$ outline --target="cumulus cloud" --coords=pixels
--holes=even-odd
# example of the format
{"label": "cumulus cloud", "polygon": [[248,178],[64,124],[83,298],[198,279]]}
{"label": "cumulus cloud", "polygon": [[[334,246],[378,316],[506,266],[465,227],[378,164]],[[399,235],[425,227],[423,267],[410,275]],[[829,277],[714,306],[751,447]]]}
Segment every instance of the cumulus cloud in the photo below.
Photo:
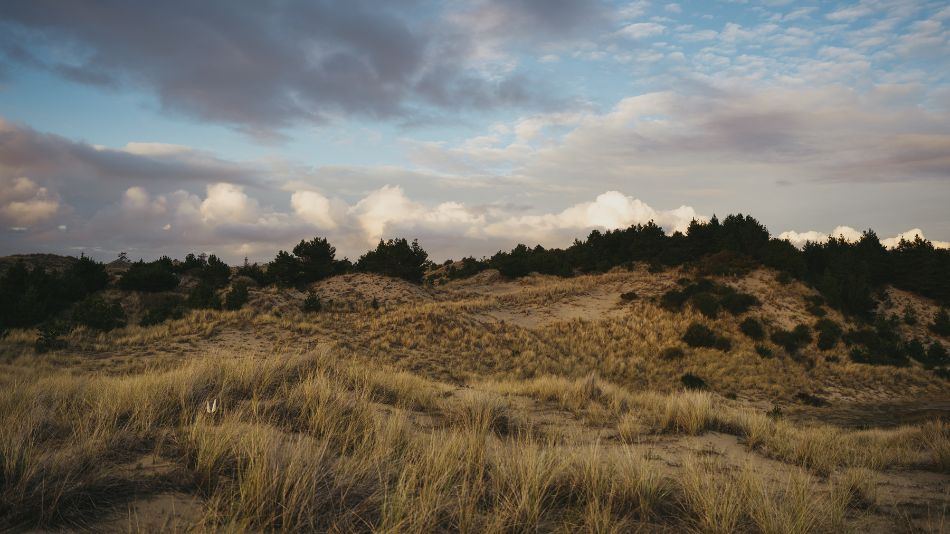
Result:
{"label": "cumulus cloud", "polygon": [[52,218],[60,208],[60,201],[52,195],[46,187],[42,187],[29,178],[21,176],[10,178],[0,177],[0,218],[4,223],[17,227],[25,228]]}

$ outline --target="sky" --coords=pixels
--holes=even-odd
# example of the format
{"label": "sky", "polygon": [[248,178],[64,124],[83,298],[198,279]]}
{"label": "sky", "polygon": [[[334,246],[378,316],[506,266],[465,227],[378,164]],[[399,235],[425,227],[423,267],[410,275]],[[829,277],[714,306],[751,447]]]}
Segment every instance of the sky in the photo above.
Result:
{"label": "sky", "polygon": [[915,233],[948,247],[950,229],[950,2],[931,0],[861,0],[852,2],[769,0],[696,1],[506,0],[253,1],[7,0],[0,4],[0,254],[40,252],[86,254],[107,262],[124,250],[132,258],[214,252],[231,262],[266,260],[304,238],[327,236],[341,255],[355,258],[385,237],[418,238],[434,260],[485,255],[521,243],[563,247],[597,229],[613,229],[653,220],[670,233],[717,214],[748,213],[796,245],[838,234],[852,240],[871,227],[888,247]]}

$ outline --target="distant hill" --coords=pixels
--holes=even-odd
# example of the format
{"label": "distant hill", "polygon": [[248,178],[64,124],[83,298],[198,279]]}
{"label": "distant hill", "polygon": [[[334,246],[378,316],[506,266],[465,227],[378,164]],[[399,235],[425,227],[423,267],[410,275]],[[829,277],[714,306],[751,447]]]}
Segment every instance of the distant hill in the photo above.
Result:
{"label": "distant hill", "polygon": [[23,261],[28,267],[33,268],[39,266],[44,268],[49,271],[63,271],[78,261],[77,257],[52,254],[33,253],[35,254],[19,254],[0,257],[0,273],[4,272],[10,267],[20,261]]}

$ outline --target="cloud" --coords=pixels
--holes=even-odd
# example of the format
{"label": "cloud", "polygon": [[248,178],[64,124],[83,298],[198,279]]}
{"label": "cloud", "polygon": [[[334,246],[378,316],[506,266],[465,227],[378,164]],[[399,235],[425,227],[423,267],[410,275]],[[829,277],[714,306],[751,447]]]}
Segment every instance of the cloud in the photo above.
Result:
{"label": "cloud", "polygon": [[330,200],[318,192],[314,191],[295,191],[291,197],[291,206],[298,217],[320,229],[331,230],[338,228],[338,214],[334,214],[335,209]]}
{"label": "cloud", "polygon": [[[849,226],[838,226],[828,234],[814,230],[805,232],[785,231],[778,235],[778,239],[785,239],[800,248],[808,242],[824,243],[831,237],[840,238],[852,243],[861,239],[863,233]],[[920,228],[914,228],[889,238],[884,238],[880,240],[883,246],[890,248],[896,247],[902,239],[912,241],[918,236],[922,239],[927,239]],[[950,242],[932,240],[931,243],[937,248],[950,248]]]}
{"label": "cloud", "polygon": [[258,219],[258,213],[259,209],[257,201],[250,198],[239,185],[225,183],[218,183],[207,186],[207,196],[200,206],[201,215],[207,221],[254,222]]}
{"label": "cloud", "polygon": [[646,23],[635,23],[625,26],[618,31],[618,35],[634,39],[643,39],[656,36],[665,32],[665,26],[661,24],[650,22]]}
{"label": "cloud", "polygon": [[[383,3],[361,0],[342,2],[292,0],[243,3],[217,2],[200,6],[185,0],[138,3],[110,0],[104,2],[78,1],[64,4],[48,0],[0,2],[0,59],[47,70],[71,81],[100,87],[142,89],[153,94],[165,111],[226,124],[252,134],[265,136],[296,123],[324,123],[342,115],[378,118],[415,118],[425,107],[449,110],[533,104],[535,98],[547,103],[551,91],[521,75],[499,76],[482,70],[475,27],[449,26],[440,13],[415,2]],[[509,36],[558,35],[592,23],[602,8],[600,2],[573,0],[521,0],[513,2],[484,1],[471,17],[497,19],[492,28]]]}
{"label": "cloud", "polygon": [[3,223],[18,227],[27,227],[50,219],[57,213],[60,207],[60,202],[45,187],[41,187],[29,178],[20,176],[12,178],[0,177],[0,219]]}
{"label": "cloud", "polygon": [[[617,186],[631,179],[653,180],[674,176],[695,181],[727,175],[737,178],[753,176],[772,184],[782,179],[796,183],[875,183],[920,180],[941,181],[950,174],[950,115],[922,109],[912,101],[896,99],[886,90],[862,93],[838,87],[779,89],[753,91],[724,87],[697,92],[658,92],[624,98],[606,113],[573,114],[559,124],[571,127],[539,145],[524,144],[525,135],[513,140],[497,136],[474,143],[469,140],[456,145],[434,144],[414,153],[417,162],[437,169],[462,164],[471,168],[511,168],[511,174],[535,181],[540,187],[575,183],[578,177],[596,173],[599,186]],[[511,125],[511,130],[533,122],[523,118]],[[553,122],[541,115],[534,124],[543,125]],[[522,127],[526,132],[538,132],[538,126]]]}

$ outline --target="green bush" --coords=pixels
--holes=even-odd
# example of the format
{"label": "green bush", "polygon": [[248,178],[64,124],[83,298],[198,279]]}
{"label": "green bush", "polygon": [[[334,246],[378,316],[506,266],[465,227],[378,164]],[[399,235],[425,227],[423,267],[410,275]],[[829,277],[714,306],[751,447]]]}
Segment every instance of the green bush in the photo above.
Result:
{"label": "green bush", "polygon": [[916,310],[910,306],[905,306],[903,314],[903,320],[905,324],[912,326],[918,324],[918,318]]}
{"label": "green bush", "polygon": [[685,356],[685,352],[679,347],[671,346],[673,347],[667,347],[662,350],[660,354],[660,358],[666,360],[675,360],[683,358]]}
{"label": "green bush", "polygon": [[355,266],[358,271],[376,273],[417,283],[421,283],[428,261],[428,254],[419,245],[416,239],[411,244],[403,238],[380,241],[376,248],[361,256]]}
{"label": "green bush", "polygon": [[220,288],[225,286],[230,278],[231,272],[230,267],[215,255],[211,254],[207,259],[207,263],[198,274],[198,278],[214,288]]}
{"label": "green bush", "polygon": [[167,320],[180,319],[184,316],[186,310],[185,305],[185,300],[181,297],[177,295],[165,295],[154,301],[147,307],[145,312],[139,322],[140,326],[150,326],[161,323]]}
{"label": "green bush", "polygon": [[815,329],[818,333],[817,345],[820,350],[830,350],[836,346],[842,334],[842,329],[837,323],[830,319],[822,318],[815,323]]}
{"label": "green bush", "polygon": [[758,344],[755,346],[755,350],[758,355],[763,358],[771,358],[773,355],[772,351],[765,345]]}
{"label": "green bush", "polygon": [[680,379],[681,384],[687,389],[700,390],[709,389],[706,383],[703,379],[696,375],[691,373],[685,373]]}
{"label": "green bush", "polygon": [[680,311],[682,308],[688,297],[684,292],[672,288],[663,294],[660,299],[660,306],[669,311]]}
{"label": "green bush", "polygon": [[63,349],[67,347],[67,342],[61,337],[67,332],[65,327],[61,322],[52,321],[41,325],[38,329],[38,336],[34,344],[35,352],[44,353],[53,350]]}
{"label": "green bush", "polygon": [[786,330],[778,330],[772,333],[771,338],[772,342],[780,346],[790,354],[795,354],[801,348],[811,342],[811,336],[809,328],[805,325],[800,324],[790,331]]}
{"label": "green bush", "polygon": [[717,317],[720,306],[718,301],[714,295],[704,292],[693,295],[690,301],[692,306],[700,312],[705,317],[713,319]]}
{"label": "green bush", "polygon": [[764,338],[765,334],[764,328],[760,322],[754,318],[748,317],[740,323],[740,330],[751,339],[756,340],[761,340]]}
{"label": "green bush", "polygon": [[225,299],[224,308],[230,310],[238,310],[249,300],[249,294],[247,285],[243,283],[235,283],[227,294]]}
{"label": "green bush", "polygon": [[174,271],[173,265],[170,259],[163,256],[161,259],[147,263],[140,261],[132,264],[120,279],[118,284],[121,289],[151,292],[167,291],[177,288],[179,280]]}
{"label": "green bush", "polygon": [[829,403],[822,398],[807,392],[799,392],[795,395],[795,399],[802,403],[810,406],[817,407],[825,406]]}
{"label": "green bush", "polygon": [[314,292],[310,292],[305,299],[302,306],[303,311],[309,313],[316,313],[322,311],[322,306],[321,299]]}
{"label": "green bush", "polygon": [[692,323],[687,329],[682,339],[688,345],[692,347],[715,348],[724,351],[728,351],[731,347],[731,341],[726,337],[720,336],[704,325],[699,323]]}
{"label": "green bush", "polygon": [[727,292],[720,300],[720,305],[733,315],[740,315],[748,311],[751,307],[760,305],[761,303],[759,299],[753,295],[740,292]]}
{"label": "green bush", "polygon": [[195,309],[222,309],[221,301],[214,288],[210,283],[202,280],[189,292],[188,301],[188,306]]}
{"label": "green bush", "polygon": [[948,353],[944,346],[938,341],[933,341],[927,351],[924,363],[929,366],[936,367],[945,365],[949,363],[948,358]]}
{"label": "green bush", "polygon": [[120,304],[114,301],[110,302],[97,295],[93,295],[84,299],[75,305],[72,312],[72,321],[92,329],[103,331],[107,331],[126,325],[126,315]]}
{"label": "green bush", "polygon": [[935,334],[946,337],[950,337],[950,315],[945,308],[942,308],[935,314],[933,322],[929,325],[929,329]]}

